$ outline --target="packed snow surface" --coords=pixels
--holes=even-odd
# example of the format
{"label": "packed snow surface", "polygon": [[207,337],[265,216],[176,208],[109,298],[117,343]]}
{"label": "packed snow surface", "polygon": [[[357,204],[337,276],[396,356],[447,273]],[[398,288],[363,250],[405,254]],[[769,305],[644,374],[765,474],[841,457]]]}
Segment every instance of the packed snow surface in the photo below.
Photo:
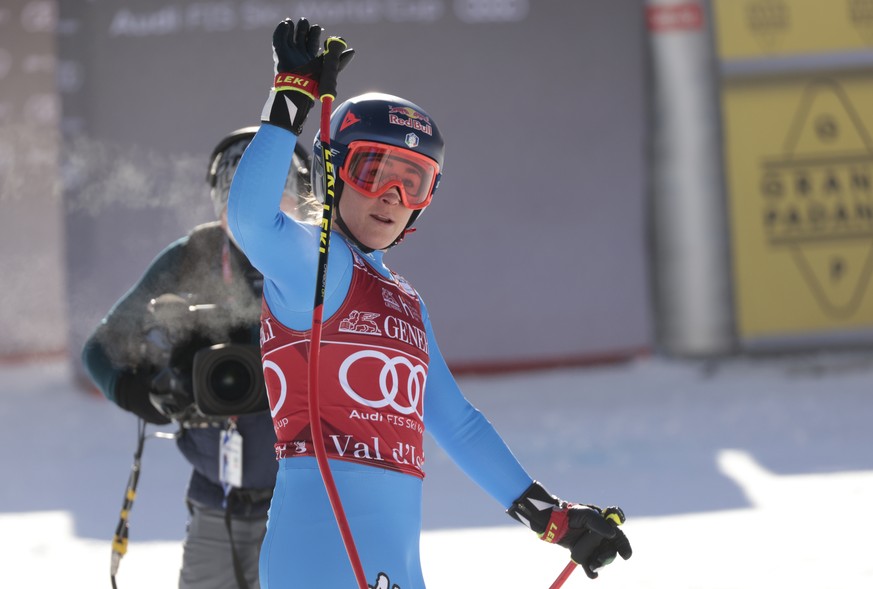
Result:
{"label": "packed snow surface", "polygon": [[[632,559],[607,567],[594,582],[577,570],[563,586],[642,589],[873,588],[870,532],[873,521],[873,354],[844,353],[702,362],[649,357],[617,365],[491,376],[465,376],[458,380],[469,399],[489,417],[531,475],[556,494],[569,501],[621,506],[629,518],[624,528],[635,550]],[[3,588],[110,588],[110,541],[117,523],[136,443],[136,419],[74,383],[71,367],[60,360],[0,367],[0,553],[3,565]],[[428,439],[424,504],[423,564],[429,589],[548,588],[567,563],[567,551],[539,541],[473,484]],[[119,589],[176,587],[186,515],[183,498],[189,470],[171,442],[151,436],[146,442],[138,493],[130,518],[130,545],[116,576]],[[149,428],[150,435],[173,428]]]}

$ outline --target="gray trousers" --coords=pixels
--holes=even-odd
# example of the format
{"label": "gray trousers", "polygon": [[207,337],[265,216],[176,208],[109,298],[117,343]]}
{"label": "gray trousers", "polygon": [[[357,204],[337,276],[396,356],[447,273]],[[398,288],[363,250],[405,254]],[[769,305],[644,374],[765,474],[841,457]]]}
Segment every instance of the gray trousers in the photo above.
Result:
{"label": "gray trousers", "polygon": [[[183,559],[179,582],[179,589],[239,589],[234,571],[230,539],[226,526],[224,511],[190,503],[191,514],[183,547]],[[259,589],[258,570],[260,549],[265,535],[267,517],[234,517],[231,524],[234,544],[239,561],[250,589]]]}

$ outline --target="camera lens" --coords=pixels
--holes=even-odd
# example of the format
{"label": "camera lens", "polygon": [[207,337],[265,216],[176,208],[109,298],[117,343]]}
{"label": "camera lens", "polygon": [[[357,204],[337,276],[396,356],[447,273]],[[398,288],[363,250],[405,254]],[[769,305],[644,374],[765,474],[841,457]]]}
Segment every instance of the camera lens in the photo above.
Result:
{"label": "camera lens", "polygon": [[235,359],[228,359],[214,367],[209,377],[210,388],[221,401],[230,402],[237,401],[248,394],[252,386],[253,377],[248,366]]}
{"label": "camera lens", "polygon": [[213,417],[240,415],[269,409],[263,378],[259,348],[255,345],[245,345],[224,343],[211,346],[200,350],[194,355],[193,366],[193,387],[194,401],[202,414]]}

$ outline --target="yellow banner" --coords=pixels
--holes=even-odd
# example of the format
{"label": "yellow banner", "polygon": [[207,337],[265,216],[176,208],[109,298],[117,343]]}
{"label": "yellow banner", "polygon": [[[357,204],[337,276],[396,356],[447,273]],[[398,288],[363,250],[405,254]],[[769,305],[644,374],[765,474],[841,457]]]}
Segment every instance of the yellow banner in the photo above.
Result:
{"label": "yellow banner", "polygon": [[730,213],[737,325],[741,339],[873,327],[873,121],[873,76],[867,72],[817,78],[799,77],[771,81],[729,82],[723,87],[722,102],[725,138],[725,165]]}
{"label": "yellow banner", "polygon": [[714,22],[718,55],[723,59],[734,59],[783,56],[873,49],[873,0],[713,0]]}

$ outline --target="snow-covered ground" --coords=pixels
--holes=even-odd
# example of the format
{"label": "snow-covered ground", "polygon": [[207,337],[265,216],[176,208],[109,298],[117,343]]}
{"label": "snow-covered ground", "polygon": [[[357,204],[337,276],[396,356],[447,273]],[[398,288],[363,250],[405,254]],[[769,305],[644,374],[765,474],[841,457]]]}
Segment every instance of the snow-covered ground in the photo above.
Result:
{"label": "snow-covered ground", "polygon": [[[594,583],[577,571],[563,587],[694,589],[786,588],[873,588],[873,426],[873,353],[844,353],[710,363],[644,358],[623,365],[459,379],[467,395],[493,422],[530,473],[556,494],[573,501],[622,505],[629,518],[624,528],[635,550],[633,559],[608,567]],[[63,361],[0,367],[0,588],[109,588],[110,540],[117,522],[136,440],[135,419],[101,398],[78,389]],[[471,484],[432,443],[428,449],[423,557],[429,588],[548,588],[568,559],[565,551],[538,541]],[[117,577],[119,589],[175,587],[185,520],[183,496],[188,470],[170,441],[152,438],[146,444],[138,495],[130,519],[131,542]]]}

